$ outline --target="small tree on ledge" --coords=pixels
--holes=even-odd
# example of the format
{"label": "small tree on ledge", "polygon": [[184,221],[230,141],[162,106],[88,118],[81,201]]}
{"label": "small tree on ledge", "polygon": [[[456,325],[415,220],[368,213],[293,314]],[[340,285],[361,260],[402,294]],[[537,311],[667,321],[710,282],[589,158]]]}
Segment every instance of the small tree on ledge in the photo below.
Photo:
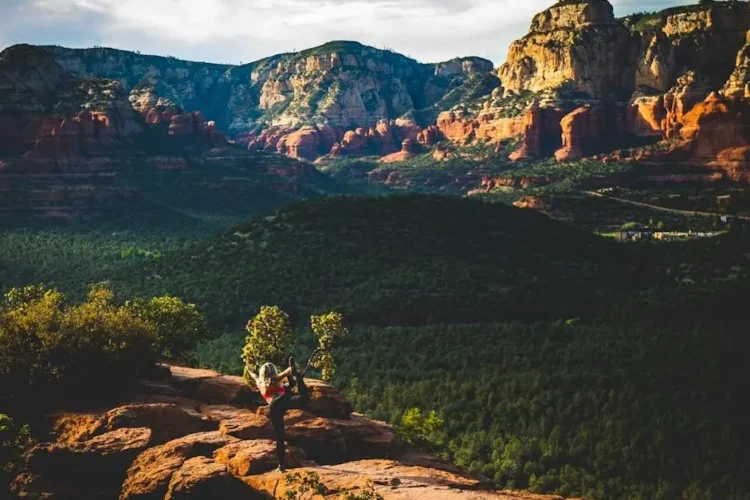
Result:
{"label": "small tree on ledge", "polygon": [[344,325],[342,315],[336,312],[332,312],[327,314],[319,316],[313,315],[310,319],[311,328],[318,339],[320,348],[313,362],[314,367],[321,370],[323,381],[330,381],[335,371],[334,352],[342,340],[348,335],[349,331]]}
{"label": "small tree on ledge", "polygon": [[249,334],[246,338],[246,343],[243,349],[242,358],[244,365],[244,378],[250,384],[253,378],[249,376],[249,371],[257,372],[260,367],[267,362],[272,362],[278,365],[282,365],[294,342],[294,336],[289,316],[277,306],[263,306],[257,315],[248,322],[246,328]]}

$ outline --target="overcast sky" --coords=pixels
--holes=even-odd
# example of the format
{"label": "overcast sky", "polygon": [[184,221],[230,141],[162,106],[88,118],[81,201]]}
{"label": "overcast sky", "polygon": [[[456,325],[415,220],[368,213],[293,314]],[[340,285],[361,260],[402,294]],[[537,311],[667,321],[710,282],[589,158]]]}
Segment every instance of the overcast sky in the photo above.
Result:
{"label": "overcast sky", "polygon": [[[458,56],[476,55],[490,59],[497,64],[504,62],[509,43],[525,34],[533,15],[553,4],[555,0],[0,0],[0,49],[16,43],[53,44],[74,47],[106,46],[192,60],[233,63],[248,62],[274,54],[316,46],[331,40],[356,40],[379,48],[387,47],[425,62],[436,62]],[[617,16],[693,3],[697,0],[612,0]]]}

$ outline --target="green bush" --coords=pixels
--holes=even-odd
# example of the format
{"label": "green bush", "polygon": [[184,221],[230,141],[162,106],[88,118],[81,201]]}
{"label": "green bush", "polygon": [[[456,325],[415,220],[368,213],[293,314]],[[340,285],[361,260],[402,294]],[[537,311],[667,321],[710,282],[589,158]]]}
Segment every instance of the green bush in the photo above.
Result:
{"label": "green bush", "polygon": [[68,399],[92,398],[122,386],[151,367],[154,360],[154,327],[128,309],[114,303],[112,290],[97,285],[91,289],[85,302],[75,305],[66,304],[64,295],[58,291],[37,287],[10,290],[7,294],[0,316],[0,403],[15,408],[29,409]]}
{"label": "green bush", "polygon": [[202,315],[195,304],[186,303],[179,298],[166,295],[161,297],[155,297],[148,301],[139,299],[127,303],[126,307],[136,316],[153,326],[155,337],[155,351],[172,358],[179,358],[195,348],[199,342],[207,339],[209,333]]}
{"label": "green bush", "polygon": [[32,442],[29,430],[27,426],[19,426],[8,416],[4,414],[0,414],[0,492],[5,491],[9,483],[20,470],[23,464],[23,454],[28,449]]}
{"label": "green bush", "polygon": [[334,351],[340,344],[343,339],[347,337],[349,332],[343,323],[343,317],[340,313],[332,312],[325,315],[312,315],[310,319],[311,328],[318,340],[319,346],[319,353],[316,357],[314,366],[322,371],[322,377],[324,381],[329,381],[335,373]]}
{"label": "green bush", "polygon": [[247,372],[256,371],[266,362],[271,362],[279,365],[283,363],[284,357],[288,355],[294,340],[294,336],[289,316],[277,306],[263,306],[258,314],[248,322],[246,328],[249,334],[246,339],[246,344],[242,353],[242,358],[245,364],[244,374],[249,383],[253,381]]}
{"label": "green bush", "polygon": [[434,410],[424,413],[418,408],[410,408],[402,415],[400,423],[397,427],[397,434],[400,440],[410,445],[418,446],[423,448],[436,449],[444,444],[445,432],[444,434],[445,422]]}

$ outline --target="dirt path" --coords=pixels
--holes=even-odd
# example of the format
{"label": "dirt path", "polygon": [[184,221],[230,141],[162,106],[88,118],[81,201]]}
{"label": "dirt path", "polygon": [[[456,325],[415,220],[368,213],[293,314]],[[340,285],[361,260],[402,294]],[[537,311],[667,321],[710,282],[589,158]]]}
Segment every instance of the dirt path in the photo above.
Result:
{"label": "dirt path", "polygon": [[634,201],[625,199],[603,195],[603,194],[591,191],[585,191],[584,193],[593,197],[608,199],[622,203],[654,210],[688,216],[717,217],[727,216],[738,219],[745,220],[750,220],[750,216],[733,215],[709,212],[683,210],[675,209]]}

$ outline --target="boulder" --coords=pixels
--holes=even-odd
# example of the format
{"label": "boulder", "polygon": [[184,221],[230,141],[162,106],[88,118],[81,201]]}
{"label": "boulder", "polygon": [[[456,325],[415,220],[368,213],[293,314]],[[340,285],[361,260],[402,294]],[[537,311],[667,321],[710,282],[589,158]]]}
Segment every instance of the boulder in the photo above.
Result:
{"label": "boulder", "polygon": [[171,403],[139,403],[119,407],[109,411],[102,415],[96,414],[85,414],[65,413],[57,414],[52,417],[54,421],[53,427],[59,443],[69,443],[85,441],[102,434],[124,428],[149,428],[152,432],[151,444],[160,444],[190,434],[216,429],[218,424],[194,411],[188,410],[179,405]]}
{"label": "boulder", "polygon": [[201,456],[206,457],[212,457],[214,451],[228,444],[238,440],[217,432],[194,434],[150,448],[137,456],[128,470],[121,489],[120,500],[139,499],[163,499],[169,487],[173,474],[180,469],[188,459]]}
{"label": "boulder", "polygon": [[351,419],[347,420],[331,419],[330,421],[336,426],[343,437],[347,448],[346,452],[348,458],[384,458],[389,456],[394,452],[395,436],[391,427],[384,422],[371,420],[359,414],[353,414]]}
{"label": "boulder", "polygon": [[170,480],[164,500],[205,500],[243,498],[253,498],[255,494],[228,472],[227,466],[205,457],[195,457],[185,461],[179,470],[175,471]]}
{"label": "boulder", "polygon": [[547,203],[537,196],[524,196],[518,200],[513,203],[513,206],[523,209],[530,209],[542,211],[549,209]]}
{"label": "boulder", "polygon": [[28,473],[14,481],[14,491],[21,496],[38,495],[43,497],[64,492],[70,496],[62,498],[113,498],[117,496],[128,468],[137,455],[148,447],[152,437],[152,430],[145,428],[120,429],[97,436],[88,440],[69,443],[55,443],[38,445],[30,451],[27,461]]}
{"label": "boulder", "polygon": [[346,154],[355,155],[361,153],[364,146],[364,141],[362,137],[354,131],[350,131],[346,132],[340,144],[341,146],[341,151]]}
{"label": "boulder", "polygon": [[168,381],[181,390],[203,402],[212,403],[247,404],[252,406],[255,399],[255,393],[245,382],[243,377],[223,375],[210,370],[196,369],[181,367],[171,366],[171,377]]}
{"label": "boulder", "polygon": [[268,416],[251,413],[240,415],[221,421],[219,431],[223,434],[244,440],[270,438],[274,437],[274,433]]}
{"label": "boulder", "polygon": [[310,400],[307,411],[318,416],[343,419],[348,419],[352,411],[352,407],[341,392],[332,386],[320,380],[308,379],[304,380],[310,392]]}
{"label": "boulder", "polygon": [[331,463],[343,461],[347,456],[347,444],[343,434],[336,424],[327,419],[318,417],[311,420],[305,420],[292,425],[286,424],[287,441],[293,445],[305,450],[312,459],[320,463]]}
{"label": "boulder", "polygon": [[216,403],[222,403],[241,404],[254,402],[255,397],[255,393],[246,383],[243,377],[235,376],[223,376],[201,379],[197,384],[195,391],[195,397],[201,401]]}
{"label": "boulder", "polygon": [[[235,442],[230,444],[215,451],[214,456],[215,461],[225,465],[234,476],[246,476],[260,474],[274,470],[278,465],[278,458],[276,452],[276,441],[271,439],[258,439]],[[286,462],[288,468],[298,468],[307,464],[306,455],[304,451],[297,447],[287,445],[286,450]]]}

